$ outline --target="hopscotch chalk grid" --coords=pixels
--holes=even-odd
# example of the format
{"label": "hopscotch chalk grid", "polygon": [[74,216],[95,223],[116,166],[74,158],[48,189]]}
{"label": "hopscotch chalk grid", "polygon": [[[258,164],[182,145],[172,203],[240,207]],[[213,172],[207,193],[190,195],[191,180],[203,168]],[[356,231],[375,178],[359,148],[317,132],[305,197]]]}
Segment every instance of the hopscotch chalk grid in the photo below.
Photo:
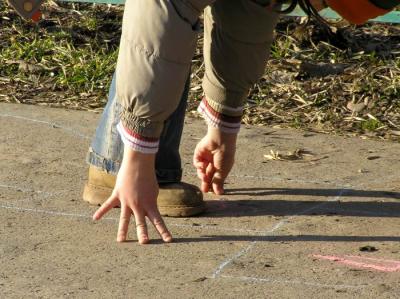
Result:
{"label": "hopscotch chalk grid", "polygon": [[[226,279],[244,281],[249,281],[257,283],[303,285],[324,288],[346,288],[357,289],[366,287],[368,285],[325,284],[298,280],[283,280],[272,278],[244,276],[232,276],[223,274],[224,269],[239,258],[244,256],[254,248],[258,241],[252,241],[247,246],[219,264],[208,278],[213,279]],[[227,228],[201,224],[194,226],[167,222],[167,225],[177,227],[208,230],[217,230],[235,233],[236,232],[246,233],[250,236],[271,236],[284,226],[295,217],[303,215],[318,209],[322,209],[331,202],[339,201],[342,196],[345,195],[347,188],[355,188],[352,186],[345,185],[336,196],[324,202],[300,211],[294,216],[286,217],[279,221],[266,231],[258,230],[251,230]],[[10,203],[3,202],[0,206],[1,209],[6,209],[21,212],[27,212],[37,214],[45,214],[55,216],[77,218],[92,219],[92,215],[78,213],[22,207],[16,206]],[[36,123],[48,126],[54,128],[58,128],[70,133],[74,136],[83,139],[89,139],[91,138],[74,129],[51,122],[39,120],[17,115],[5,114],[0,114],[0,117],[8,117]],[[334,260],[341,264],[353,265],[373,269],[381,269],[373,263],[368,264],[361,262],[355,261],[356,257],[348,256],[341,257],[314,255],[312,257],[322,260]],[[68,191],[52,193],[0,183],[0,188],[12,189],[28,193],[32,192],[42,195],[47,199],[61,194]],[[385,262],[392,263],[384,269],[393,272],[400,268],[400,261],[380,260],[375,262]],[[248,178],[262,180],[270,180],[270,177],[259,177],[247,175],[237,174],[234,177]],[[105,217],[104,220],[117,222],[119,218]],[[297,180],[297,182],[313,184],[322,182],[312,182]],[[277,180],[288,182],[286,179],[274,178]],[[369,211],[358,211],[361,213]]]}

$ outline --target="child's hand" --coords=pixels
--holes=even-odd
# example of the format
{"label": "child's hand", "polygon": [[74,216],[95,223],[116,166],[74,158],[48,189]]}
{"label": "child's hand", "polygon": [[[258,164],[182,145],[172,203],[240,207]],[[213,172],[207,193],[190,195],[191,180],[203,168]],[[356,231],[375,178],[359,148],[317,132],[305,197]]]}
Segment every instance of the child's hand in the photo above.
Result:
{"label": "child's hand", "polygon": [[136,152],[125,146],[123,160],[117,178],[116,185],[110,198],[97,210],[93,216],[93,220],[98,220],[114,207],[120,205],[121,209],[117,239],[118,243],[126,240],[131,216],[133,213],[135,220],[138,240],[140,244],[145,244],[149,242],[149,239],[146,222],[146,217],[151,221],[162,238],[164,242],[172,242],[172,237],[165,224],[157,208],[158,184],[156,178],[154,166],[155,155]]}
{"label": "child's hand", "polygon": [[194,152],[193,163],[197,170],[197,174],[202,183],[201,184],[201,189],[203,192],[207,192],[211,189],[214,193],[219,195],[224,193],[224,189],[223,187],[225,180],[233,166],[236,147],[237,134],[228,133],[224,133],[217,129],[209,127],[207,135],[198,143]]}

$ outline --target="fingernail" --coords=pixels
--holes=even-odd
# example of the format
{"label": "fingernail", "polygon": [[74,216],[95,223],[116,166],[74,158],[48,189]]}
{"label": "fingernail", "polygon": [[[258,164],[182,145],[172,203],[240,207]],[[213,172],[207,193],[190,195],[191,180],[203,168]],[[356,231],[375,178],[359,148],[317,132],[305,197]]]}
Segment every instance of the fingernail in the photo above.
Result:
{"label": "fingernail", "polygon": [[173,241],[172,236],[164,236],[163,239],[163,241],[167,243],[171,243]]}
{"label": "fingernail", "polygon": [[144,244],[148,244],[149,243],[149,239],[147,238],[141,238],[143,239],[139,240],[139,244],[144,245]]}

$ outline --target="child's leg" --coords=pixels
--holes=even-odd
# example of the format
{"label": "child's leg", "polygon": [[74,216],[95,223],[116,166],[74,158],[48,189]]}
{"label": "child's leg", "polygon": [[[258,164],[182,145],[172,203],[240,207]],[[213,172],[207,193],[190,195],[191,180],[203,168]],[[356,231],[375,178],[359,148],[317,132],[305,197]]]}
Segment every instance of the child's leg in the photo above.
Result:
{"label": "child's leg", "polygon": [[[160,143],[159,150],[156,157],[156,172],[158,181],[161,185],[158,200],[158,206],[161,214],[171,216],[189,216],[197,214],[204,210],[204,204],[200,190],[195,186],[181,182],[182,175],[181,162],[179,151],[180,142],[183,128],[190,81],[188,75],[188,79],[178,107],[166,121],[160,139]],[[101,118],[87,156],[87,161],[90,165],[89,174],[89,178],[84,190],[83,198],[90,203],[95,204],[102,204],[111,194],[120,165],[122,159],[124,146],[118,133],[116,127],[119,121],[119,116],[121,107],[116,98],[115,74],[110,87],[108,101]]]}
{"label": "child's leg", "polygon": [[182,177],[181,159],[179,150],[183,128],[189,90],[190,81],[190,77],[188,74],[188,78],[178,106],[171,116],[165,122],[162,133],[160,137],[160,142],[159,149],[156,156],[156,172],[158,183],[173,183],[180,182]]}
{"label": "child's leg", "polygon": [[[116,127],[119,121],[119,115],[121,108],[116,99],[115,86],[115,75],[114,75],[110,88],[107,104],[102,115],[90,148],[87,159],[89,164],[111,174],[116,175],[119,169],[124,147]],[[180,182],[182,176],[181,161],[179,149],[185,114],[187,104],[188,92],[190,82],[188,78],[181,100],[177,108],[171,116],[166,121],[161,137],[159,150],[157,154],[156,164],[157,178],[160,183],[171,183]]]}
{"label": "child's leg", "polygon": [[90,147],[87,157],[87,162],[92,166],[94,166],[112,175],[116,175],[118,172],[122,158],[124,147],[116,127],[119,121],[119,115],[121,108],[116,98],[115,74],[114,74],[110,88],[108,97],[108,101],[100,120]]}

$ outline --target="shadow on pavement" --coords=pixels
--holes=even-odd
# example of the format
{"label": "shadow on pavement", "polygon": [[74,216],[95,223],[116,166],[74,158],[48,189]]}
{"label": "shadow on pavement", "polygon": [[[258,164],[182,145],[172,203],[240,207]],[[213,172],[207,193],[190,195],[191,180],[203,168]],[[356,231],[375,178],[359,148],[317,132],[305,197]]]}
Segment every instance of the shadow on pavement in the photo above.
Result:
{"label": "shadow on pavement", "polygon": [[302,189],[296,188],[292,189],[288,188],[240,188],[236,189],[226,189],[226,195],[252,195],[256,196],[277,195],[305,195],[316,196],[337,197],[341,192],[341,196],[352,197],[384,198],[400,199],[400,192],[385,191],[373,190],[363,190],[345,189],[347,188],[339,189],[312,189],[308,188]]}
{"label": "shadow on pavement", "polygon": [[[363,198],[368,198],[368,201],[345,201],[337,200],[329,201],[335,198],[343,189],[302,189],[252,188],[247,189],[231,189],[226,191],[226,195],[254,196],[254,199],[222,200],[213,200],[207,201],[207,211],[203,217],[236,217],[269,215],[276,216],[315,215],[333,215],[367,217],[400,217],[400,202],[385,202],[384,199],[389,199],[396,200],[400,199],[400,193],[396,192],[378,191],[371,191],[344,189],[341,195],[347,199],[350,197]],[[273,199],[276,195],[299,196],[312,196],[327,197],[327,200],[295,200],[297,199],[289,200]],[[255,198],[258,196],[270,196],[272,199]]]}
{"label": "shadow on pavement", "polygon": [[[262,236],[230,235],[205,235],[200,237],[191,237],[175,238],[174,243],[198,242],[221,241],[242,241],[251,242],[255,241],[260,242],[387,242],[400,242],[400,237],[390,236],[339,236],[317,235],[278,235]],[[154,240],[153,244],[161,243],[160,241]]]}

